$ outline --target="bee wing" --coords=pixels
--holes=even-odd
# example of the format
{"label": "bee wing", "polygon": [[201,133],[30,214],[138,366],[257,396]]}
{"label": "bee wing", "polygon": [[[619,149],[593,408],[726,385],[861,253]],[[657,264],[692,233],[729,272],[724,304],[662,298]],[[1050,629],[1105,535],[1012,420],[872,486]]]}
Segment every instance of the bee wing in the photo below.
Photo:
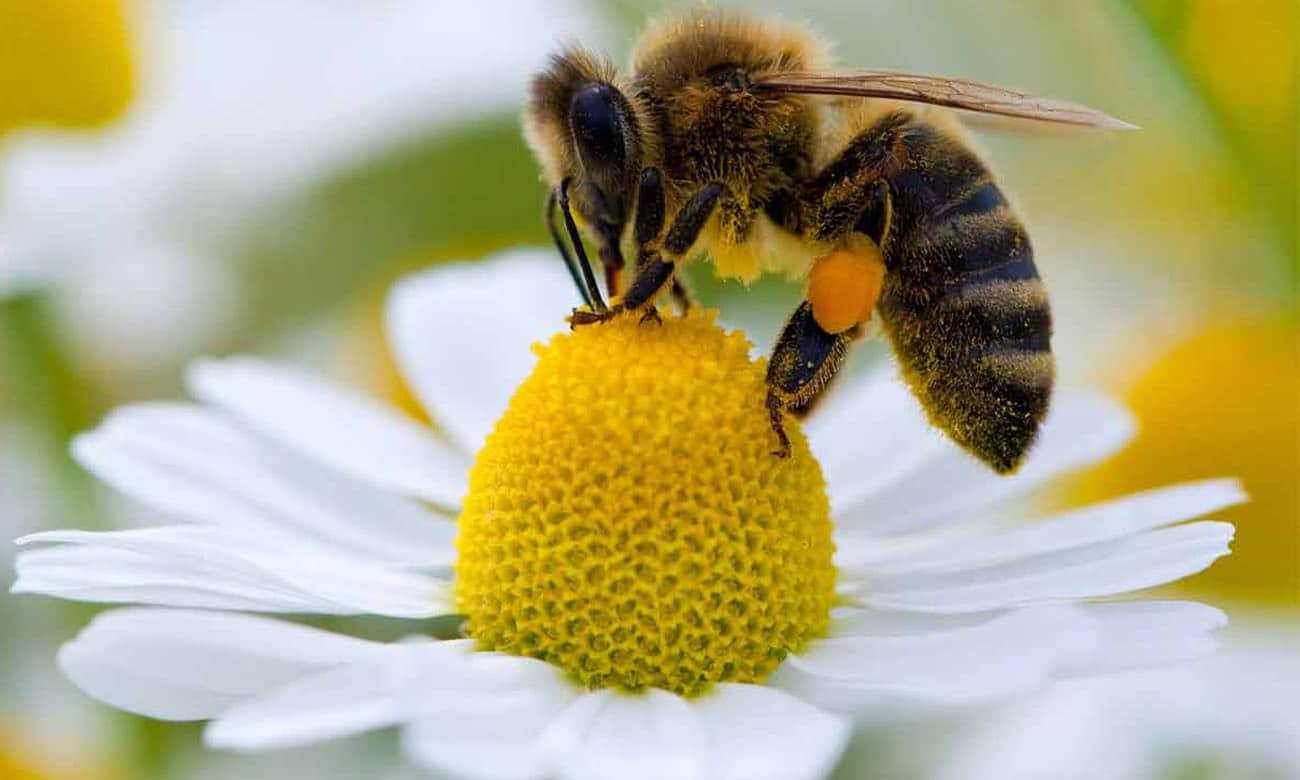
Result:
{"label": "bee wing", "polygon": [[753,84],[759,90],[793,93],[871,97],[932,104],[985,114],[1068,125],[1112,129],[1138,129],[1135,126],[1106,114],[1071,102],[1033,96],[1014,90],[969,80],[877,70],[846,72],[783,72],[760,77]]}

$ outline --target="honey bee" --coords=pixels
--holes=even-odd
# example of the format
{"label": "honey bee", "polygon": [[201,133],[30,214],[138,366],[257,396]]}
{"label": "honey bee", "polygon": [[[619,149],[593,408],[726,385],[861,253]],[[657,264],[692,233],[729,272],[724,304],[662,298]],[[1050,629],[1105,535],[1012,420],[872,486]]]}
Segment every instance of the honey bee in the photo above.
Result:
{"label": "honey bee", "polygon": [[[697,13],[660,20],[640,37],[629,77],[580,46],[562,50],[532,82],[523,127],[550,186],[546,222],[584,302],[569,318],[575,328],[639,310],[643,320],[657,320],[656,298],[668,292],[685,308],[691,300],[674,271],[694,253],[707,253],[719,275],[749,281],[765,271],[806,279],[806,295],[780,332],[767,367],[768,407],[780,457],[790,454],[783,415],[808,410],[842,365],[847,345],[863,334],[875,311],[909,385],[936,426],[999,473],[1013,472],[1032,443],[1048,408],[1054,376],[1050,310],[1026,231],[984,162],[968,144],[952,109],[1019,119],[1118,129],[1132,126],[1082,106],[964,80],[877,71],[830,72],[824,44],[800,25],[712,13]],[[605,302],[584,246],[584,237],[597,246],[611,303]],[[625,246],[636,253],[635,269],[625,290],[621,285]]]}

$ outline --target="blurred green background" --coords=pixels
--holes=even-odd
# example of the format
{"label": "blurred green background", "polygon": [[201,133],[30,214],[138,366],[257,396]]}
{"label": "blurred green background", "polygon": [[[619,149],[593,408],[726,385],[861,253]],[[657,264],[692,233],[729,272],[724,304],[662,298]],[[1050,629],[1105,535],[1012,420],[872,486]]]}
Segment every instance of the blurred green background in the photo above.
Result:
{"label": "blurred green background", "polygon": [[[183,364],[201,354],[249,351],[289,356],[401,401],[405,393],[385,354],[379,326],[383,289],[403,271],[521,244],[543,244],[541,182],[519,132],[517,110],[527,76],[559,42],[574,37],[624,60],[635,32],[662,4],[627,0],[570,0],[453,8],[430,3],[120,2],[108,0],[0,0],[0,530],[5,538],[46,527],[111,527],[135,510],[97,488],[67,457],[67,441],[119,402],[180,395]],[[1125,399],[1140,419],[1139,436],[1119,457],[1070,481],[1049,500],[1063,506],[1186,479],[1240,475],[1253,501],[1224,514],[1239,527],[1233,555],[1179,589],[1228,607],[1245,644],[1293,655],[1300,617],[1300,535],[1297,318],[1297,6],[1294,0],[1116,0],[1112,2],[798,2],[752,4],[828,33],[841,64],[966,76],[1086,103],[1143,126],[1128,134],[977,134],[1030,227],[1058,320],[1056,343],[1064,383],[1102,385]],[[398,776],[393,747],[384,736],[330,749],[252,759],[199,752],[196,728],[144,722],[89,703],[56,674],[52,655],[92,610],[39,599],[0,598],[0,778]],[[960,745],[968,732],[956,723],[866,733],[840,773],[845,777],[929,777],[948,772],[933,746]],[[800,292],[782,281],[719,284],[699,263],[692,270],[696,289],[763,345]],[[1140,778],[1284,777],[1292,767],[1261,754],[1211,747],[1175,750]],[[876,344],[859,361],[882,359]],[[572,302],[556,301],[557,320]]]}

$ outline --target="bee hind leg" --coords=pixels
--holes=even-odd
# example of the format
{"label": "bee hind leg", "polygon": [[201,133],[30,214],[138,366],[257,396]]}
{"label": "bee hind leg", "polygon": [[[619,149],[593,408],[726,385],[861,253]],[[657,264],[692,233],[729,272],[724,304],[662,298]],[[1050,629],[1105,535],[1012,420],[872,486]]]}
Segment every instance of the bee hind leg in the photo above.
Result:
{"label": "bee hind leg", "polygon": [[766,378],[768,387],[767,404],[773,430],[780,445],[772,454],[784,458],[790,455],[790,440],[784,429],[784,413],[805,410],[811,406],[843,365],[848,344],[855,338],[859,330],[856,326],[839,333],[828,333],[815,319],[811,302],[803,301],[789,318],[777,339],[767,370]]}

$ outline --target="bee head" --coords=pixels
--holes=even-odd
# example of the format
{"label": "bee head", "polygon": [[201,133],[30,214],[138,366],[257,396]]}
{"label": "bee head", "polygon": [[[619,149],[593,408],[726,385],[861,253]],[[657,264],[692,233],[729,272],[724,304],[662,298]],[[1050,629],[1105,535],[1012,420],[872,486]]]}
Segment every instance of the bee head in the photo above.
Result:
{"label": "bee head", "polygon": [[552,58],[551,65],[533,80],[530,100],[524,112],[525,136],[541,162],[552,188],[569,179],[574,207],[587,223],[618,234],[627,220],[643,161],[642,125],[631,101],[619,86],[613,68],[580,49],[571,49]]}

